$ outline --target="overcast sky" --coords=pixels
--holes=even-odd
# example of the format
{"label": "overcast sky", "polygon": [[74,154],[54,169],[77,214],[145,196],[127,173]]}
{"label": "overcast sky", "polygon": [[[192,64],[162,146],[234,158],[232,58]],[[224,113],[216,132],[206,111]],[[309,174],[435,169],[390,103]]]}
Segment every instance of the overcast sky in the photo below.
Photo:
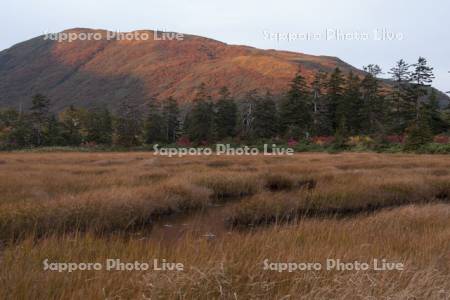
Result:
{"label": "overcast sky", "polygon": [[[147,0],[87,0],[67,1],[45,0],[4,0],[0,13],[0,49],[5,49],[17,43],[48,32],[58,32],[69,28],[82,27],[126,31],[141,29],[156,29],[194,34],[216,39],[231,44],[242,44],[267,49],[281,49],[311,54],[336,56],[357,67],[373,63],[380,64],[385,72],[399,59],[403,58],[413,64],[420,55],[426,57],[435,69],[435,86],[445,91],[450,90],[450,16],[450,0],[444,0],[347,0],[343,1],[329,0],[280,0],[276,1],[254,0],[227,1],[199,0],[182,1],[166,0],[157,1]],[[297,35],[297,40],[287,41],[274,39],[275,34],[286,34]],[[336,40],[337,35],[348,34],[345,38],[341,36]]]}

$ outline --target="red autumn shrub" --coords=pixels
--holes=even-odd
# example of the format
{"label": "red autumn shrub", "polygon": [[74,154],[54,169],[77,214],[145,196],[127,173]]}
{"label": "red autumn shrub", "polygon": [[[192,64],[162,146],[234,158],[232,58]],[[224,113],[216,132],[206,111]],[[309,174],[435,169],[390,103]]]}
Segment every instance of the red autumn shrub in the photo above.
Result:
{"label": "red autumn shrub", "polygon": [[81,145],[81,147],[86,148],[93,148],[97,147],[97,146],[96,142],[90,141],[92,142],[83,142]]}
{"label": "red autumn shrub", "polygon": [[439,135],[434,137],[434,142],[440,144],[449,144],[450,142],[450,137],[448,136],[443,135]]}
{"label": "red autumn shrub", "polygon": [[188,147],[192,145],[190,144],[192,144],[190,140],[187,136],[183,136],[178,139],[177,144],[179,146]]}
{"label": "red autumn shrub", "polygon": [[312,140],[314,144],[321,145],[330,145],[335,141],[335,137],[333,136],[318,136],[313,138]]}
{"label": "red autumn shrub", "polygon": [[298,145],[299,142],[296,140],[292,138],[291,137],[288,141],[288,146],[291,147],[296,147],[294,146]]}
{"label": "red autumn shrub", "polygon": [[403,144],[404,142],[404,136],[402,135],[388,135],[390,136],[386,136],[385,139],[388,143],[395,144]]}

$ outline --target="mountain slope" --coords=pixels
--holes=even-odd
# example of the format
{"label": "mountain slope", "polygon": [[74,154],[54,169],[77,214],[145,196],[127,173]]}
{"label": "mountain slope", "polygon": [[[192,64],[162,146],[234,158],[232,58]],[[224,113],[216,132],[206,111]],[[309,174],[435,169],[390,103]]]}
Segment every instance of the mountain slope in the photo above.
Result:
{"label": "mountain slope", "polygon": [[[28,105],[33,94],[42,93],[49,96],[57,110],[61,109],[71,104],[85,106],[96,104],[105,105],[114,108],[124,99],[130,99],[143,103],[151,97],[162,99],[172,96],[180,102],[187,102],[193,99],[197,88],[203,81],[212,95],[216,96],[221,86],[227,86],[235,97],[239,99],[252,90],[269,91],[275,95],[281,95],[287,88],[290,81],[300,66],[304,76],[310,81],[318,70],[330,71],[337,66],[346,71],[362,72],[336,58],[273,50],[262,50],[245,46],[236,46],[197,36],[185,35],[183,40],[153,40],[154,31],[138,31],[150,35],[151,39],[144,41],[110,40],[104,39],[87,41],[59,42],[45,39],[41,36],[16,45],[0,53],[0,105],[9,106]],[[64,33],[98,33],[106,36],[107,31],[86,29],[71,29]]]}

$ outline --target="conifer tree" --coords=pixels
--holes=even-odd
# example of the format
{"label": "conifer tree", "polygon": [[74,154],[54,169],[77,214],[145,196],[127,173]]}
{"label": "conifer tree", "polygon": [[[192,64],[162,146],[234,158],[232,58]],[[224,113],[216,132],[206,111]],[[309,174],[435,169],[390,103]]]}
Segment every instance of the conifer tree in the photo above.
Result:
{"label": "conifer tree", "polygon": [[147,144],[151,144],[164,141],[167,141],[165,126],[166,128],[165,123],[162,115],[161,108],[154,98],[151,98],[148,104],[148,111],[144,126],[144,142]]}
{"label": "conifer tree", "polygon": [[450,133],[450,102],[447,107],[442,111],[442,118],[444,123],[445,131],[445,132]]}
{"label": "conifer tree", "polygon": [[365,72],[370,74],[374,77],[376,78],[377,77],[381,74],[383,74],[382,70],[380,66],[376,64],[370,64],[366,66],[363,66],[363,68]]}
{"label": "conifer tree", "polygon": [[381,73],[381,69],[375,67],[375,72],[371,73],[369,72],[361,82],[362,98],[362,120],[365,120],[361,131],[365,134],[372,134],[376,132],[385,134],[385,127],[384,120],[386,109],[384,102],[384,98],[381,94],[381,89],[379,79],[375,75]]}
{"label": "conifer tree", "polygon": [[[83,141],[83,135],[82,130],[84,129],[86,116],[86,112],[82,109],[78,109],[71,105],[71,106],[60,114],[60,118],[62,127],[62,137],[66,145],[75,146],[80,145]],[[56,130],[57,126],[56,124],[53,124],[53,130]]]}
{"label": "conifer tree", "polygon": [[3,109],[5,110],[0,110],[0,129],[11,127],[15,124],[18,119],[20,115],[18,111],[14,109]]}
{"label": "conifer tree", "polygon": [[253,133],[253,137],[258,138],[271,138],[277,136],[277,110],[276,105],[271,94],[268,92],[266,95],[257,101],[255,105],[254,116]]}
{"label": "conifer tree", "polygon": [[118,111],[115,128],[116,136],[116,144],[127,147],[136,146],[140,144],[140,139],[142,132],[142,117],[137,105],[129,100],[124,100],[120,105]]}
{"label": "conifer tree", "polygon": [[310,135],[312,124],[312,103],[305,80],[300,71],[299,70],[291,82],[290,87],[286,95],[280,104],[280,121],[281,131],[286,135],[297,138]]}
{"label": "conifer tree", "polygon": [[338,108],[338,114],[344,118],[343,124],[341,123],[341,127],[345,125],[348,128],[341,128],[341,132],[347,132],[350,134],[355,135],[359,134],[362,130],[361,125],[364,123],[363,106],[362,98],[360,90],[361,88],[361,83],[358,77],[352,72],[350,72],[347,77],[343,97],[343,105]]}
{"label": "conifer tree", "polygon": [[28,118],[22,111],[18,116],[17,120],[13,123],[11,127],[12,129],[8,137],[7,142],[12,148],[23,148],[28,147],[32,145],[32,134],[33,134],[31,121]]}
{"label": "conifer tree", "polygon": [[407,125],[407,121],[409,118],[407,114],[408,112],[406,100],[408,87],[410,80],[410,65],[406,63],[403,59],[400,59],[393,68],[391,68],[389,73],[394,83],[393,89],[390,93],[390,102],[389,109],[390,125],[391,129],[394,133],[399,134],[403,133]]}
{"label": "conifer tree", "polygon": [[49,119],[50,115],[50,100],[45,96],[41,94],[36,94],[32,99],[32,105],[30,109],[30,117],[32,133],[31,134],[31,143],[36,146],[40,146],[44,145],[46,141],[44,133],[48,128]]}
{"label": "conifer tree", "polygon": [[[46,145],[50,146],[56,146],[67,145],[64,138],[63,133],[62,125],[58,120],[55,115],[52,114],[49,118],[48,128],[46,133],[47,139]],[[80,144],[78,143],[72,145],[77,146]]]}
{"label": "conifer tree", "polygon": [[421,56],[416,64],[412,65],[413,69],[411,76],[411,82],[409,90],[409,102],[412,109],[414,113],[415,121],[418,121],[422,107],[424,102],[423,99],[428,93],[429,88],[434,78],[433,68],[429,66],[426,59]]}
{"label": "conifer tree", "polygon": [[224,86],[219,92],[220,98],[216,104],[215,125],[217,137],[218,140],[235,136],[236,132],[237,120],[237,106],[233,99],[231,98],[229,90]]}
{"label": "conifer tree", "polygon": [[337,67],[330,76],[326,84],[327,94],[326,98],[327,100],[327,104],[328,118],[332,129],[334,133],[341,124],[341,117],[338,110],[344,100],[344,90],[345,80],[341,70]]}
{"label": "conifer tree", "polygon": [[331,125],[328,119],[328,108],[326,104],[326,85],[327,75],[324,71],[320,71],[316,73],[311,89],[312,89],[312,134],[317,136],[324,135],[331,133]]}
{"label": "conifer tree", "polygon": [[447,131],[448,127],[446,123],[440,110],[439,104],[437,96],[436,90],[432,89],[429,96],[426,104],[424,105],[426,117],[428,118],[430,129],[433,134],[437,134]]}
{"label": "conifer tree", "polygon": [[177,101],[174,98],[170,97],[164,101],[162,109],[162,120],[163,128],[162,126],[164,136],[164,140],[169,143],[174,143],[177,139],[179,134],[180,128],[180,112]]}
{"label": "conifer tree", "polygon": [[199,88],[191,110],[188,115],[186,125],[187,126],[186,131],[189,137],[192,141],[199,142],[208,142],[214,139],[214,120],[215,120],[213,103],[210,96],[206,92],[205,86],[203,83]]}
{"label": "conifer tree", "polygon": [[429,124],[429,120],[425,111],[426,109],[423,107],[421,107],[418,115],[418,119],[413,121],[413,123],[406,129],[406,133],[405,150],[410,151],[418,150],[422,146],[427,144],[433,141],[433,136],[432,131]]}
{"label": "conifer tree", "polygon": [[343,116],[338,120],[340,120],[334,136],[335,138],[333,145],[334,148],[340,149],[344,147],[348,136],[348,129],[347,121],[345,116]]}
{"label": "conifer tree", "polygon": [[106,108],[102,108],[96,107],[89,110],[87,114],[86,126],[87,134],[86,139],[87,141],[102,145],[111,145],[112,143],[113,128],[112,121],[112,117],[110,111]]}

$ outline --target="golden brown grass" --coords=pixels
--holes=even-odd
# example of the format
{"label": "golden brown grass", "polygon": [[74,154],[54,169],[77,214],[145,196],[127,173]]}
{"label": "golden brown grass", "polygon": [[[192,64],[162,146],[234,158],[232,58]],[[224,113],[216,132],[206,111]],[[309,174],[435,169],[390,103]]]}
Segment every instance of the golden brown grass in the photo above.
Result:
{"label": "golden brown grass", "polygon": [[[137,298],[166,299],[406,299],[443,299],[450,297],[450,207],[448,200],[450,189],[450,156],[432,156],[365,154],[303,154],[292,157],[204,157],[168,158],[156,157],[149,153],[10,153],[0,155],[0,234],[0,299],[133,299]],[[155,221],[177,213],[208,207],[214,203],[232,200],[233,204],[221,221],[246,226],[296,219],[296,223],[279,222],[274,226],[233,231],[210,241],[187,232],[181,239],[157,244],[148,232],[138,235],[134,231],[150,228]],[[184,263],[185,272],[121,272],[91,271],[69,273],[43,272],[42,261],[47,258],[51,261],[102,262],[107,258],[119,258],[123,261],[149,261],[155,258]],[[274,262],[323,262],[328,258],[338,258],[347,261],[370,261],[376,258],[406,263],[405,271],[311,271],[284,273],[263,270],[263,262],[266,258]]]}
{"label": "golden brown grass", "polygon": [[[251,234],[233,234],[217,241],[209,242],[188,237],[167,248],[146,240],[115,238],[102,238],[90,235],[51,237],[36,243],[30,240],[4,250],[0,275],[0,298],[11,299],[80,299],[141,298],[143,294],[148,298],[181,299],[278,299],[285,297],[296,299],[372,299],[439,299],[440,294],[448,296],[450,289],[450,209],[448,205],[437,205],[420,207],[409,206],[367,217],[359,217],[349,220],[322,220],[308,219],[295,226],[273,228]],[[112,272],[100,271],[64,273],[42,271],[42,261],[47,258],[51,261],[102,262],[107,258],[119,258],[123,261],[151,261],[154,257],[183,263],[186,267],[185,272]],[[372,271],[326,271],[283,273],[263,270],[263,260],[268,259],[275,262],[323,262],[328,258],[339,258],[345,261],[355,261],[369,262],[374,258],[384,258],[405,263],[405,271],[378,272]]]}

